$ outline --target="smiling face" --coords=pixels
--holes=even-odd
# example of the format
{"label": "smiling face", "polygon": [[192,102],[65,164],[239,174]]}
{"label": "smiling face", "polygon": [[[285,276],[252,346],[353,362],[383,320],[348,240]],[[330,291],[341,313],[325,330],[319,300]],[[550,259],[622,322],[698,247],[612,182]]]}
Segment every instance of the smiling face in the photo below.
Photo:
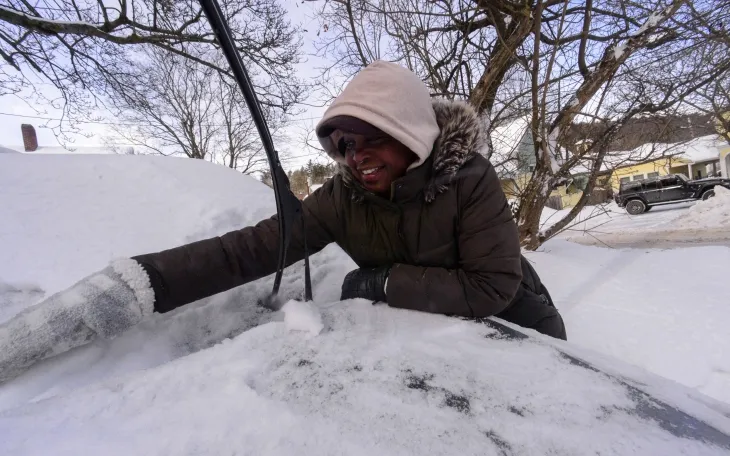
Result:
{"label": "smiling face", "polygon": [[405,146],[383,132],[367,135],[363,135],[343,132],[335,129],[331,136],[333,143],[337,145],[339,151],[346,159],[347,164],[353,175],[361,184],[364,188],[380,196],[389,197],[392,182],[405,175],[410,165],[417,160],[417,156]]}

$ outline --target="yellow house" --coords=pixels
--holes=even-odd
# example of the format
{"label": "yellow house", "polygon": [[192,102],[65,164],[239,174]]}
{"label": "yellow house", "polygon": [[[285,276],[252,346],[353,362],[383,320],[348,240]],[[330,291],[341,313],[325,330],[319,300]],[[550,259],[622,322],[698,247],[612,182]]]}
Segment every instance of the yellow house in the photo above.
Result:
{"label": "yellow house", "polygon": [[[717,176],[728,176],[730,147],[724,139],[717,135],[708,135],[680,144],[666,144],[644,145],[634,150],[626,152],[611,152],[612,158],[616,162],[628,161],[627,156],[636,163],[626,166],[617,165],[611,174],[611,185],[614,190],[618,190],[621,183],[670,174],[683,174],[690,178],[695,179]],[[650,157],[643,162],[636,157]],[[664,155],[652,160],[651,155]]]}
{"label": "yellow house", "polygon": [[672,159],[668,158],[664,158],[639,164],[616,168],[611,175],[611,185],[614,190],[618,190],[621,183],[630,181],[637,180],[670,174],[672,167]]}

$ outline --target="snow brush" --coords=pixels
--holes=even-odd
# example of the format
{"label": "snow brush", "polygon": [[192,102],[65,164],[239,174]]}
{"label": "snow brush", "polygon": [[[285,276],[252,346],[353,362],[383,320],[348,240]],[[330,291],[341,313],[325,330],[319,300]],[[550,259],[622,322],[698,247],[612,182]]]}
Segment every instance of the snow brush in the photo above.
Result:
{"label": "snow brush", "polygon": [[259,304],[272,310],[279,310],[283,304],[277,297],[286,263],[287,250],[291,239],[291,231],[294,224],[298,223],[302,226],[305,267],[305,301],[312,301],[312,295],[310,271],[302,202],[292,193],[288,178],[282,167],[270,133],[252,84],[239,53],[235,46],[228,23],[224,16],[217,0],[199,0],[205,14],[218,41],[244,97],[262,141],[268,160],[271,172],[276,203],[279,232],[279,248],[277,269],[272,293]]}

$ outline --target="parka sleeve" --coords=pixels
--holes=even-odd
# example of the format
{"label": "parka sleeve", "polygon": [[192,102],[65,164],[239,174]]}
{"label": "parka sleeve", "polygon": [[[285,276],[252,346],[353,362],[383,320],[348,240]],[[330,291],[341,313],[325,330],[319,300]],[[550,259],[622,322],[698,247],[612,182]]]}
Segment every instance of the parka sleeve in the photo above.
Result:
{"label": "parka sleeve", "polygon": [[443,314],[470,317],[484,317],[494,315],[505,309],[515,296],[522,277],[520,261],[520,248],[517,228],[495,171],[492,165],[488,164],[479,177],[466,177],[460,185],[458,226],[457,230],[459,255],[459,263],[456,269],[395,264],[391,270],[386,289],[388,304],[393,307]]}
{"label": "parka sleeve", "polygon": [[[209,239],[199,241],[168,250],[134,257],[143,267],[148,274],[155,294],[155,311],[161,313],[255,280],[274,273],[277,267],[279,239],[278,220],[276,215],[251,226]],[[308,250],[310,254],[316,253],[333,241],[332,225],[338,219],[333,200],[333,181],[332,179],[303,201],[303,209]],[[304,259],[303,231],[300,223],[292,228],[292,234],[287,256],[287,266]]]}

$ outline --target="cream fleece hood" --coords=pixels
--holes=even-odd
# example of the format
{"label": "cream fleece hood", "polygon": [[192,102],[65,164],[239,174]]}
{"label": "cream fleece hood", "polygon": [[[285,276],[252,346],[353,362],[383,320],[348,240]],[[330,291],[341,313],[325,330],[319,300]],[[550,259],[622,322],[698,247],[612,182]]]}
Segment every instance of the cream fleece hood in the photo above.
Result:
{"label": "cream fleece hood", "polygon": [[335,117],[342,116],[354,117],[375,126],[407,147],[418,156],[418,160],[411,165],[410,169],[420,166],[430,155],[440,131],[427,87],[415,74],[405,68],[393,63],[382,61],[375,61],[357,74],[346,86],[342,93],[337,97],[326,111],[316,128],[317,137],[325,150],[336,162],[345,163],[344,159],[326,132],[330,120]]}

